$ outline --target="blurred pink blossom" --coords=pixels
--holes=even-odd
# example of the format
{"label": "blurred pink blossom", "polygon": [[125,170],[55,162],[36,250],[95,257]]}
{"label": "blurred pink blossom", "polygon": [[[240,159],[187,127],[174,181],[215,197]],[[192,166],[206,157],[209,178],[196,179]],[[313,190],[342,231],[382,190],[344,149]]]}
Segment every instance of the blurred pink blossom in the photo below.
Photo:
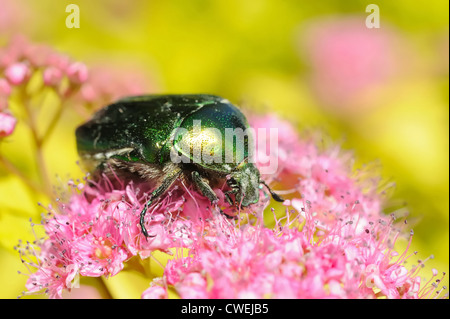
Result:
{"label": "blurred pink blossom", "polygon": [[[0,84],[0,96],[11,93],[11,89],[26,85],[29,79],[36,73],[42,76],[43,84],[53,89],[66,104],[71,98],[77,105],[76,110],[80,110],[79,106],[84,106],[89,108],[102,106],[124,96],[142,94],[150,91],[155,86],[144,78],[141,70],[134,70],[133,76],[123,75],[121,71],[109,68],[91,67],[92,74],[85,63],[73,60],[67,55],[56,51],[49,46],[29,42],[25,37],[17,35],[11,38],[8,46],[0,49],[0,78],[3,74],[4,79]],[[68,78],[68,85],[64,82]]]}
{"label": "blurred pink blossom", "polygon": [[[126,70],[122,70],[122,67],[113,68],[102,65],[95,65],[91,70],[88,81],[80,88],[80,99],[89,103],[96,101],[101,101],[105,104],[118,99],[124,96],[148,94],[156,85],[147,79],[149,78],[143,76],[142,71],[132,66],[127,66]],[[111,81],[111,79],[120,79],[120,81]]]}
{"label": "blurred pink blossom", "polygon": [[[55,88],[57,93],[63,95],[68,92],[73,92],[77,86],[87,81],[87,68],[82,62],[72,62],[68,56],[55,51],[48,46],[29,42],[24,36],[16,36],[10,39],[9,45],[4,48],[0,51],[0,74],[3,74],[11,87],[19,87],[27,84],[29,79],[36,73],[42,74],[44,85]],[[63,77],[67,77],[71,82],[65,93],[57,89],[62,85]],[[67,98],[67,94],[63,97]]]}
{"label": "blurred pink blossom", "polygon": [[302,53],[311,67],[311,83],[321,102],[331,111],[345,114],[362,111],[372,106],[371,99],[373,95],[371,91],[387,86],[399,72],[405,62],[405,58],[402,54],[400,37],[386,25],[379,29],[370,29],[366,27],[364,17],[349,17],[347,18],[331,18],[314,21],[308,26],[302,29],[303,39],[301,47]]}
{"label": "blurred pink blossom", "polygon": [[4,35],[8,35],[16,33],[18,29],[23,27],[23,22],[27,20],[30,16],[30,10],[28,6],[24,5],[21,1],[5,0],[0,0],[0,34]]}

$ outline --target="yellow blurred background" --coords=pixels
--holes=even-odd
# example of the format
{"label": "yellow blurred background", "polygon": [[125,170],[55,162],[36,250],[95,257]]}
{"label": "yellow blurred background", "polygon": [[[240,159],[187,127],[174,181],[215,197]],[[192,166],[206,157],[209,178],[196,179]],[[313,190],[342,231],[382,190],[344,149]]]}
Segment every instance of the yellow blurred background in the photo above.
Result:
{"label": "yellow blurred background", "polygon": [[[23,34],[32,41],[49,45],[92,67],[99,65],[120,70],[124,74],[138,72],[148,93],[210,93],[220,95],[238,104],[243,103],[263,112],[274,112],[294,123],[299,129],[320,128],[345,148],[355,150],[356,166],[376,160],[382,164],[382,176],[397,183],[390,209],[408,204],[410,226],[414,229],[413,250],[419,251],[417,259],[434,255],[421,275],[429,278],[433,267],[448,274],[449,246],[449,91],[448,84],[449,2],[436,0],[419,3],[403,0],[374,2],[326,0],[314,2],[295,0],[287,1],[265,0],[192,0],[134,1],[104,0],[100,1],[0,0],[0,47],[4,46],[13,34]],[[32,240],[29,218],[39,222],[39,214],[45,211],[36,204],[49,201],[30,192],[15,178],[0,170],[0,298],[16,298],[24,288],[26,277],[16,273],[24,270],[17,253],[12,249],[19,239]],[[75,145],[74,128],[83,121],[68,111],[45,147],[44,154],[55,184],[80,176]],[[12,137],[1,146],[1,151],[24,170],[32,170],[35,160],[29,147],[29,134],[19,123]],[[80,28],[66,28],[66,5],[76,3],[80,10]],[[366,5],[373,3],[379,6],[380,27],[368,29],[366,25]]]}

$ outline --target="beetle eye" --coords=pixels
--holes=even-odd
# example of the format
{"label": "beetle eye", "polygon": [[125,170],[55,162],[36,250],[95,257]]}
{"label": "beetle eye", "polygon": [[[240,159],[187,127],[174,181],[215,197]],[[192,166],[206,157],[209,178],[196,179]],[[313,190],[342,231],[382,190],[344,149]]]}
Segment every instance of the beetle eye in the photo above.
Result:
{"label": "beetle eye", "polygon": [[233,178],[231,178],[227,180],[227,183],[230,187],[237,186],[237,183],[235,179]]}

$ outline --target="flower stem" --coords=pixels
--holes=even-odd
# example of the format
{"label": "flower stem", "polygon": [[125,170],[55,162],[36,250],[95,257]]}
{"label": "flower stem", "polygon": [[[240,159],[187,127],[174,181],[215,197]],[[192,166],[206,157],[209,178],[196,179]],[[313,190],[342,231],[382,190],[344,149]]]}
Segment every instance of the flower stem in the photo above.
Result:
{"label": "flower stem", "polygon": [[41,141],[38,136],[35,117],[33,113],[29,104],[30,100],[23,89],[21,96],[21,101],[26,113],[26,115],[28,118],[28,124],[30,128],[35,146],[35,152],[37,164],[38,174],[40,180],[43,188],[43,192],[49,196],[52,195],[50,182],[48,174],[48,170],[45,162],[42,148]]}
{"label": "flower stem", "polygon": [[6,170],[20,178],[20,180],[26,184],[32,191],[37,192],[42,192],[42,190],[37,183],[36,183],[28,178],[12,163],[8,160],[2,156],[0,154],[0,163]]}
{"label": "flower stem", "polygon": [[49,137],[53,131],[60,118],[62,114],[64,109],[61,102],[60,104],[59,102],[58,108],[45,132],[42,136],[42,137],[37,140],[38,145],[37,145],[39,149],[42,145],[43,145],[45,141],[47,141]]}

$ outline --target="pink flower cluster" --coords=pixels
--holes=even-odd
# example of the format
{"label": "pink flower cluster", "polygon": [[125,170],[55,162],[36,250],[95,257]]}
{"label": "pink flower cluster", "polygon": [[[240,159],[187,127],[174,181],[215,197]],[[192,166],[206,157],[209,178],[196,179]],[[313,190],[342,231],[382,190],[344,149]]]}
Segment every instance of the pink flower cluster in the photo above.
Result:
{"label": "pink flower cluster", "polygon": [[[88,79],[88,71],[86,66],[80,62],[74,62],[67,56],[57,52],[48,46],[44,45],[30,43],[24,37],[18,36],[12,38],[8,46],[0,49],[0,72],[9,85],[11,87],[26,85],[33,76],[37,72],[46,86],[63,86],[63,78],[67,78],[70,83],[65,85],[57,92],[63,94],[70,89],[74,90],[73,86],[86,82]],[[6,91],[2,91],[7,97],[11,92],[11,88]]]}
{"label": "pink flower cluster", "polygon": [[[190,247],[195,239],[195,234],[201,234],[209,224],[208,217],[212,216],[206,200],[187,186],[183,185],[184,189],[173,188],[161,202],[151,206],[146,226],[152,237],[145,239],[139,226],[139,214],[146,202],[147,194],[142,193],[134,184],[125,185],[120,189],[114,189],[106,178],[101,185],[90,181],[87,186],[80,182],[68,182],[72,193],[68,204],[61,204],[56,209],[49,205],[47,215],[43,217],[43,225],[48,238],[36,239],[35,243],[20,244],[17,248],[24,262],[30,270],[29,279],[26,286],[29,293],[37,292],[43,290],[52,298],[61,298],[63,290],[72,288],[74,276],[113,276],[122,270],[126,261],[134,255],[138,255],[143,259],[149,257],[152,251],[159,250],[170,253],[169,248],[176,247]],[[227,222],[218,216],[219,223]],[[29,267],[38,268],[35,273]],[[39,253],[33,246],[39,246]]]}
{"label": "pink flower cluster", "polygon": [[[355,235],[352,223],[337,223],[328,235],[322,234],[315,240],[308,231],[301,231],[297,228],[284,228],[279,231],[258,226],[245,226],[234,234],[232,242],[209,237],[204,239],[201,246],[195,247],[190,257],[169,261],[165,271],[165,282],[161,281],[160,285],[154,285],[144,292],[143,297],[153,296],[167,285],[173,285],[182,298],[373,298],[377,297],[398,298],[419,298],[430,294],[433,289],[421,289],[421,279],[417,274],[417,268],[409,270],[402,265],[408,257],[404,252],[401,256],[385,246],[392,227],[389,223],[382,226],[384,219],[377,223],[369,223],[363,233]],[[381,239],[375,238],[380,234],[385,237]]]}
{"label": "pink flower cluster", "polygon": [[[58,208],[49,207],[43,222],[47,237],[18,247],[24,264],[29,268],[27,293],[45,291],[50,297],[60,298],[63,290],[73,288],[76,276],[113,276],[122,270],[125,264],[132,256],[149,257],[152,251],[159,250],[170,253],[170,249],[188,248],[189,255],[168,260],[163,277],[152,281],[151,286],[142,293],[142,298],[166,298],[168,287],[174,288],[181,298],[419,298],[439,295],[443,289],[437,289],[437,272],[432,272],[433,284],[423,284],[418,274],[424,262],[410,268],[405,268],[405,262],[413,253],[408,253],[409,247],[403,252],[395,251],[396,242],[404,236],[405,223],[394,223],[394,216],[385,216],[381,213],[383,202],[376,190],[377,182],[353,176],[348,162],[352,156],[340,153],[337,147],[320,151],[313,139],[299,139],[290,125],[272,116],[253,117],[251,123],[254,128],[263,127],[279,127],[279,172],[273,176],[265,176],[266,180],[278,183],[277,188],[289,188],[287,199],[280,208],[265,209],[270,206],[270,197],[261,190],[261,201],[250,209],[241,212],[237,220],[229,220],[212,208],[208,201],[187,185],[182,182],[163,198],[151,206],[147,215],[146,226],[152,237],[145,239],[139,227],[139,214],[147,198],[142,185],[129,184],[116,187],[107,179],[94,183],[71,182],[72,193],[67,204],[60,203]],[[220,206],[225,206],[222,189],[216,189]],[[412,235],[407,234],[407,240],[411,243]],[[273,226],[268,222],[273,215]]]}
{"label": "pink flower cluster", "polygon": [[8,101],[15,88],[23,93],[27,94],[26,87],[32,80],[39,77],[40,81],[34,81],[41,89],[52,89],[65,103],[73,98],[75,108],[81,115],[86,116],[89,112],[83,111],[79,106],[103,105],[125,95],[133,95],[140,94],[150,89],[144,87],[145,81],[140,78],[127,78],[114,76],[114,71],[101,68],[90,74],[86,65],[54,50],[50,46],[31,43],[21,36],[13,37],[8,46],[0,49],[0,138],[12,134],[17,121],[8,109]]}

